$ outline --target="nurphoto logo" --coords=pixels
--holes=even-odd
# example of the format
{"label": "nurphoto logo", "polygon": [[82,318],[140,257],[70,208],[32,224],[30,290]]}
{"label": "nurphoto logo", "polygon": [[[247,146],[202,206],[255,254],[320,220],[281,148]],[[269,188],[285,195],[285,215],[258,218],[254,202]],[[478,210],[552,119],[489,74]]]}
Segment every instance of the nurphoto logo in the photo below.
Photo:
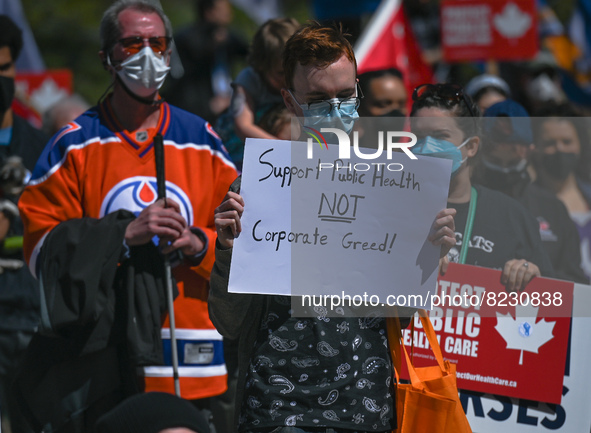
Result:
{"label": "nurphoto logo", "polygon": [[[399,163],[366,163],[344,164],[343,160],[351,159],[351,148],[353,148],[354,155],[358,158],[364,160],[373,160],[381,158],[385,150],[387,154],[387,159],[391,160],[393,151],[401,151],[407,155],[410,159],[416,160],[417,158],[409,149],[416,144],[417,140],[416,135],[410,132],[398,131],[378,131],[377,142],[377,148],[364,148],[365,152],[362,152],[359,143],[359,135],[358,131],[353,131],[353,146],[351,146],[351,141],[348,134],[343,130],[336,128],[321,128],[320,131],[306,126],[306,133],[311,136],[307,140],[307,159],[313,159],[314,155],[314,139],[322,149],[324,148],[328,149],[328,144],[323,134],[330,133],[335,134],[338,140],[339,157],[341,161],[337,161],[330,163],[319,162],[319,170],[326,169],[344,169],[358,171],[368,171],[374,166],[382,167],[390,171],[401,171],[405,168]],[[397,141],[401,138],[406,138],[411,140],[405,142]]]}

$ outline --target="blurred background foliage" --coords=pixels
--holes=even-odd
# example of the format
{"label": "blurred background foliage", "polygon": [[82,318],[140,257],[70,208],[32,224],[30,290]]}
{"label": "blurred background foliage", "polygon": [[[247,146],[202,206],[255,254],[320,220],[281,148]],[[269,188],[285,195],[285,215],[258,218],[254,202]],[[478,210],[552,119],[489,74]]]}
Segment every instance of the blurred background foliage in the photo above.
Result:
{"label": "blurred background foliage", "polygon": [[[103,13],[113,0],[54,0],[50,1],[30,0],[20,0],[47,68],[52,69],[67,68],[73,71],[74,79],[74,91],[79,93],[93,106],[110,83],[110,76],[103,68],[98,57],[99,45],[99,25]],[[161,0],[165,12],[169,17],[176,32],[196,19],[195,4],[194,0]],[[258,26],[241,9],[233,8],[234,12],[233,28],[244,35],[250,41]],[[303,23],[311,17],[308,5],[305,1],[285,0],[283,4],[284,15],[294,17]]]}

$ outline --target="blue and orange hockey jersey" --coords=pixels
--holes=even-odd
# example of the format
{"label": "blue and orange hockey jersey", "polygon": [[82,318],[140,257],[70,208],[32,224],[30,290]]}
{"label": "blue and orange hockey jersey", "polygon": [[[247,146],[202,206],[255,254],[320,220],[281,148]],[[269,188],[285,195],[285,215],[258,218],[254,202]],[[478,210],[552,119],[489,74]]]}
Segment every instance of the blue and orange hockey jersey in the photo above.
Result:
{"label": "blue and orange hockey jersey", "polygon": [[[226,369],[223,358],[222,338],[209,319],[207,304],[209,275],[215,259],[214,250],[215,241],[214,210],[221,202],[237,173],[217,135],[204,120],[165,103],[161,104],[160,117],[157,127],[147,131],[127,132],[119,125],[107,98],[98,106],[91,109],[65,127],[50,140],[36,166],[29,184],[21,198],[19,204],[25,227],[25,256],[31,269],[35,274],[37,258],[46,235],[62,221],[85,217],[100,218],[118,209],[126,209],[138,214],[156,199],[157,192],[153,146],[153,138],[158,131],[164,138],[166,186],[167,196],[180,204],[182,214],[190,226],[202,229],[209,239],[209,248],[201,263],[193,268],[183,263],[173,269],[180,295],[174,301],[182,396],[188,399],[196,399],[220,394],[226,390]],[[172,367],[166,366],[145,367],[147,391],[164,391],[173,393]],[[167,318],[162,331],[166,359],[170,349],[170,332]]]}

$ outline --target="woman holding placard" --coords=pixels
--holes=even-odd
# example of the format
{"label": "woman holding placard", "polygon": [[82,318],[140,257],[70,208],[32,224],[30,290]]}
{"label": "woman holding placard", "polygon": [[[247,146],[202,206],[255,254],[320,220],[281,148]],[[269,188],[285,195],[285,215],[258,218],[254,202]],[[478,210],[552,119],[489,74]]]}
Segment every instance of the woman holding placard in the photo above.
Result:
{"label": "woman holding placard", "polygon": [[472,183],[471,176],[481,143],[479,123],[479,111],[460,86],[449,84],[423,84],[413,91],[412,128],[418,139],[417,144],[412,148],[413,154],[452,159],[452,170],[448,200],[448,207],[458,210],[455,218],[456,236],[456,246],[450,250],[448,256],[451,262],[463,263],[503,270],[502,281],[509,291],[521,290],[536,276],[553,276],[552,266],[542,247],[537,222],[518,202],[500,193]]}

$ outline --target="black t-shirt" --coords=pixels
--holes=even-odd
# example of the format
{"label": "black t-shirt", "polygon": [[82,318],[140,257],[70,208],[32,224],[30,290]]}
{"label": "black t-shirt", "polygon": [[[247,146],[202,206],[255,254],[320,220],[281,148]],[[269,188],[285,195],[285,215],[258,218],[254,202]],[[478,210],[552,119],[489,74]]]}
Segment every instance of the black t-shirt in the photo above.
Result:
{"label": "black t-shirt", "polygon": [[240,431],[262,431],[280,426],[294,426],[302,428],[320,428],[325,427],[355,431],[381,432],[393,430],[395,424],[393,410],[392,371],[385,328],[385,320],[381,317],[347,317],[344,309],[342,317],[326,317],[324,307],[315,307],[316,318],[291,318],[290,313],[290,297],[274,296],[271,308],[262,321],[247,377],[245,393],[240,419]]}
{"label": "black t-shirt", "polygon": [[576,227],[563,203],[553,194],[534,183],[530,183],[524,190],[520,201],[538,221],[540,234],[543,246],[552,264],[556,278],[587,284],[590,282],[581,267],[581,256],[579,235]]}
{"label": "black t-shirt", "polygon": [[[535,219],[520,203],[504,194],[479,185],[474,185],[478,194],[476,210],[470,242],[466,260],[467,264],[502,270],[506,262],[512,259],[525,259],[537,265],[542,275],[548,277],[554,277],[553,269],[547,255],[542,248],[538,224]],[[451,249],[448,255],[451,262],[458,262],[468,215],[469,203],[456,204],[448,202],[448,206],[457,210],[455,218],[456,246]]]}

